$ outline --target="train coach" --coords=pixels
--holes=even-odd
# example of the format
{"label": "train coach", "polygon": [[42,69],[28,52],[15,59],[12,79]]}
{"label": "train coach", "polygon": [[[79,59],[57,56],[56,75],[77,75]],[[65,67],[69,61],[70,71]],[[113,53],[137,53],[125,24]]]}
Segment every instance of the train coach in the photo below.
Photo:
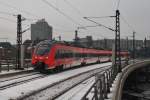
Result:
{"label": "train coach", "polygon": [[[109,61],[111,60],[112,51],[106,50],[101,50],[85,48],[77,47],[69,45],[64,44],[66,43],[61,43],[48,40],[46,40],[41,42],[36,46],[32,56],[32,65],[33,65],[35,69],[42,70],[46,70],[51,69],[60,71],[61,70],[72,67],[79,65],[85,65],[91,63],[97,63]],[[124,57],[128,55],[127,52],[121,52],[121,56],[125,56]]]}

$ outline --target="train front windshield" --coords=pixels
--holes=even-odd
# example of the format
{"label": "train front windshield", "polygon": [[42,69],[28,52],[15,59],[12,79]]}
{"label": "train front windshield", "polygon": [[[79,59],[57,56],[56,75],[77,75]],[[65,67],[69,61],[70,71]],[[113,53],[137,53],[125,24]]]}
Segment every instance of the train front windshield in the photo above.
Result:
{"label": "train front windshield", "polygon": [[42,44],[38,46],[35,53],[38,55],[40,55],[40,56],[48,54],[50,51],[51,45],[49,44]]}

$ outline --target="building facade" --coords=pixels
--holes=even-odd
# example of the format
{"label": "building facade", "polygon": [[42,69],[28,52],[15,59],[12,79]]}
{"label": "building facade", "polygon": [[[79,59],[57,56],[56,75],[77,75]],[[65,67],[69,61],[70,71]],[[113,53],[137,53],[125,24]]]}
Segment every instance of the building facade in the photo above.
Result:
{"label": "building facade", "polygon": [[17,58],[16,57],[16,48],[12,46],[10,42],[0,42],[0,60],[13,59]]}
{"label": "building facade", "polygon": [[[94,40],[93,41],[92,36],[87,36],[84,38],[78,38],[78,44],[82,45],[81,46],[93,48],[103,49],[112,50],[113,45],[115,44],[115,40],[113,39],[104,39]],[[120,46],[121,50],[127,50],[127,49],[131,51],[133,50],[133,40],[129,39],[130,40],[125,39],[121,39],[120,42]],[[142,40],[135,40],[135,49],[138,50],[142,48],[143,48],[144,44],[144,41]],[[147,47],[150,47],[150,41],[147,40]]]}
{"label": "building facade", "polygon": [[31,24],[31,39],[32,41],[39,40],[43,40],[48,39],[52,40],[52,27],[48,25],[48,23],[44,20],[46,19],[41,19],[43,20],[40,20],[34,24]]}

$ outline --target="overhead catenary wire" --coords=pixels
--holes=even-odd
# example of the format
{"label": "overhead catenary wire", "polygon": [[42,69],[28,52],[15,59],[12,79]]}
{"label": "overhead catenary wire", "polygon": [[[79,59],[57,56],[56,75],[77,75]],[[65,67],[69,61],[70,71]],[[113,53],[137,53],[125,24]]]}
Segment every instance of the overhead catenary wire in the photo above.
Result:
{"label": "overhead catenary wire", "polygon": [[[137,36],[141,37],[140,32],[135,31],[135,30],[132,25],[128,22],[122,14],[120,16],[123,21],[128,27],[131,31],[131,33],[132,35],[134,31],[136,33],[136,37]],[[132,37],[134,36],[130,36],[128,37]]]}
{"label": "overhead catenary wire", "polygon": [[[79,14],[82,19],[83,17],[83,15],[79,9],[73,5],[70,1],[66,0],[63,0],[66,4],[78,13],[78,16]],[[85,27],[85,26],[78,25],[81,27]],[[89,30],[87,31],[88,30],[84,28],[85,30],[86,31],[89,32]],[[78,31],[78,26],[77,29]]]}
{"label": "overhead catenary wire", "polygon": [[[18,15],[16,14],[7,12],[1,11],[0,10],[0,14],[11,16],[17,17],[16,16]],[[23,17],[25,20],[30,21],[41,20],[39,19],[35,19],[31,18]]]}
{"label": "overhead catenary wire", "polygon": [[92,17],[85,17],[88,18],[93,19],[106,18],[114,18],[116,16],[104,16],[98,17],[94,17],[90,16]]}
{"label": "overhead catenary wire", "polygon": [[128,28],[129,28],[133,31],[135,31],[133,27],[132,28],[131,24],[129,24],[127,20],[124,18],[122,14],[120,15],[122,16],[120,16],[122,20],[123,20],[126,25],[127,23]]}
{"label": "overhead catenary wire", "polygon": [[109,30],[114,31],[115,31],[115,30],[111,28],[99,23],[90,19],[86,17],[83,18],[88,19],[86,20],[90,21],[100,26],[101,27],[103,27]]}
{"label": "overhead catenary wire", "polygon": [[118,0],[117,4],[117,8],[115,9],[119,9],[120,1],[122,0]]}
{"label": "overhead catenary wire", "polygon": [[[33,14],[25,10],[21,10],[18,8],[14,6],[12,4],[9,4],[5,2],[0,1],[0,5],[2,5],[14,9],[14,10],[27,14],[27,15],[30,15],[36,17],[37,15]],[[7,12],[0,11],[0,13],[5,15],[10,15],[10,16],[17,16],[17,14],[9,13]],[[40,20],[40,19],[35,19],[35,18],[27,18],[27,17],[25,17],[25,20],[27,20],[27,21],[32,21],[32,22],[36,20]],[[5,20],[7,20],[6,18],[4,18]],[[3,19],[1,18],[1,19]],[[9,19],[8,20],[9,20]]]}
{"label": "overhead catenary wire", "polygon": [[5,2],[0,1],[0,5],[1,5],[11,8],[15,10],[26,14],[34,17],[40,17],[28,11],[20,9],[16,7],[11,4],[9,4]]}
{"label": "overhead catenary wire", "polygon": [[[64,0],[64,2],[68,5],[74,10],[79,14],[77,15],[80,15],[82,19],[84,19],[83,16],[84,16],[80,10],[67,0]],[[83,29],[87,32],[91,31],[90,30],[86,28],[88,27],[88,28],[92,27],[96,27],[100,25],[94,25],[96,26],[87,26],[77,27],[78,32],[80,27],[80,29]],[[105,37],[101,35],[99,35],[102,37]]]}
{"label": "overhead catenary wire", "polygon": [[[7,12],[1,11],[0,10],[0,14],[2,14],[10,16],[17,17],[17,14]],[[24,17],[22,17],[24,20],[34,23],[39,20],[41,19],[35,19]],[[9,21],[10,22],[17,23],[17,21],[4,17],[0,17],[0,19]],[[24,25],[27,25],[23,23],[21,23]]]}
{"label": "overhead catenary wire", "polygon": [[72,32],[74,32],[74,30],[69,29],[71,30],[67,30],[60,28],[54,28],[54,30],[59,31]]}
{"label": "overhead catenary wire", "polygon": [[7,12],[1,11],[0,10],[0,14],[12,16],[15,16],[17,14]]}
{"label": "overhead catenary wire", "polygon": [[96,27],[100,25],[90,25],[92,26],[87,26],[81,27],[77,27],[77,29],[84,29],[92,27]]}
{"label": "overhead catenary wire", "polygon": [[80,26],[84,26],[82,25],[76,21],[71,17],[63,12],[59,9],[46,0],[42,0],[43,2],[47,4],[47,5],[55,10],[62,15],[75,24]]}
{"label": "overhead catenary wire", "polygon": [[[78,13],[79,16],[80,14],[81,18],[83,18],[83,15],[80,10],[71,3],[69,2],[71,1],[65,0],[63,1],[68,5],[74,10]],[[88,30],[86,28],[83,29]],[[84,27],[86,26],[81,26]],[[77,29],[79,28],[78,26]]]}
{"label": "overhead catenary wire", "polygon": [[0,17],[0,19],[8,21],[14,23],[16,23],[16,21],[10,19],[5,17]]}
{"label": "overhead catenary wire", "polygon": [[80,10],[71,3],[69,2],[71,1],[65,0],[64,1],[64,2],[77,12],[79,15],[83,17],[83,15]]}
{"label": "overhead catenary wire", "polygon": [[[74,10],[78,13],[79,16],[81,16],[81,18],[85,20],[84,15],[79,9],[70,2],[68,0],[64,0],[64,2],[68,5]],[[80,30],[78,29],[83,29],[87,32],[90,33],[88,32],[92,33],[88,28],[96,27],[100,25],[96,25],[94,26],[89,26],[77,27],[78,32]],[[99,34],[100,36],[105,38],[103,35]]]}
{"label": "overhead catenary wire", "polygon": [[[82,13],[78,10],[76,9],[77,8],[72,5],[72,4],[65,0],[68,4],[68,5],[72,6],[74,10],[76,10],[78,11],[76,12],[80,12],[79,13],[82,17],[83,19]],[[51,4],[52,7],[56,9],[54,10],[58,10],[60,13],[60,9],[59,9]],[[88,32],[91,31],[86,28],[83,29],[87,32]],[[80,27],[85,27],[85,26],[78,24]],[[99,25],[94,25],[96,26],[87,26],[90,27],[94,27]],[[102,37],[105,37],[101,35],[99,35]],[[79,32],[78,28],[77,26],[77,29]],[[45,1],[47,0],[42,0]]]}

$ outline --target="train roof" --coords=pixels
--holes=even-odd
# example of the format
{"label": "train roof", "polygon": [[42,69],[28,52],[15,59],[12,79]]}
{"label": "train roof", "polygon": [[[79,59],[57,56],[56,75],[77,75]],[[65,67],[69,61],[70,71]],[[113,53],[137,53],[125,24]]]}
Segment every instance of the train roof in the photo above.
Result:
{"label": "train roof", "polygon": [[56,44],[60,44],[65,46],[69,46],[81,48],[94,49],[101,50],[105,50],[101,48],[94,48],[86,47],[79,45],[75,44],[75,42],[69,42],[63,41],[49,40],[44,40],[40,42],[36,45],[36,46],[44,44],[50,44],[51,45]]}
{"label": "train roof", "polygon": [[[105,50],[101,48],[90,48],[77,45],[76,45],[72,42],[61,41],[51,40],[44,40],[40,42],[36,45],[39,46],[37,45],[47,44],[51,45],[56,44],[61,44],[65,46],[69,46],[81,48],[92,49],[101,50]],[[107,50],[110,51],[112,50]],[[125,51],[124,50],[124,52],[125,52]]]}
{"label": "train roof", "polygon": [[[61,44],[65,46],[70,46],[80,48],[92,49],[99,50],[103,50],[104,53],[104,49],[102,49],[90,48],[79,46],[77,46],[72,43],[72,44],[68,42],[63,41],[59,42],[61,41],[49,40],[46,40],[42,41],[36,45],[39,46],[37,45],[47,44],[51,45],[56,44]],[[105,54],[106,52],[109,53],[110,53],[111,50],[105,50]],[[120,53],[125,54],[129,52],[123,51]]]}
{"label": "train roof", "polygon": [[68,43],[70,42],[61,41],[60,43],[60,41],[50,40],[45,40],[40,42],[36,45],[47,44],[52,44],[50,45],[58,43],[56,44],[59,44],[70,45],[72,45]]}

